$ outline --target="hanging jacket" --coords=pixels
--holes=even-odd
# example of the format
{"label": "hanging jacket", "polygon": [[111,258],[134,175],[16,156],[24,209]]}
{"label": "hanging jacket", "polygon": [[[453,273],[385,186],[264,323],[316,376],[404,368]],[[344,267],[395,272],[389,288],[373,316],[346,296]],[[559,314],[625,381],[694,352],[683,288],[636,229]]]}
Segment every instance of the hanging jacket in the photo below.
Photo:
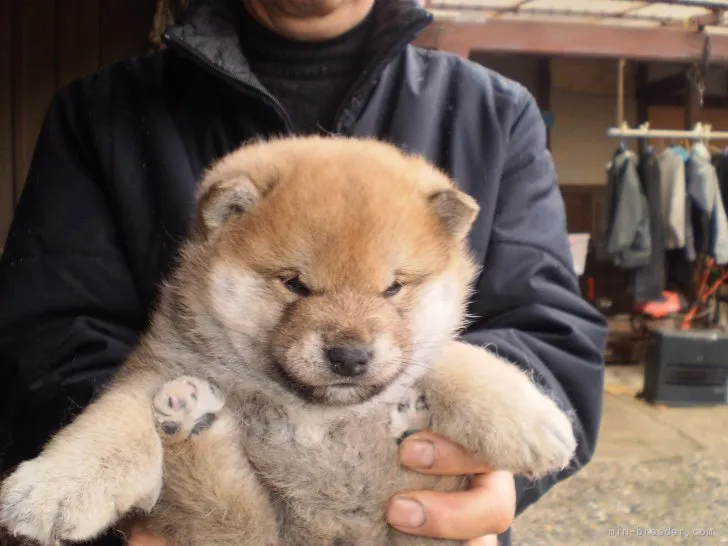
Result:
{"label": "hanging jacket", "polygon": [[620,268],[631,269],[644,266],[649,262],[651,249],[651,240],[648,205],[642,189],[638,171],[637,159],[634,153],[626,151],[618,151],[608,167],[607,193],[603,217],[602,233],[600,239],[601,259],[609,261]]}
{"label": "hanging jacket", "polygon": [[722,198],[716,170],[711,161],[710,153],[704,144],[696,143],[692,148],[689,161],[686,166],[687,184],[687,191],[696,213],[693,218],[693,225],[698,241],[696,245],[696,251],[706,250],[715,260],[717,264],[722,265],[728,263],[728,220]]}
{"label": "hanging jacket", "polygon": [[[293,132],[287,113],[251,72],[237,36],[235,10],[243,6],[240,0],[197,1],[184,20],[166,32],[165,50],[119,63],[68,85],[57,94],[48,111],[0,264],[0,460],[4,467],[36,454],[46,439],[103,388],[145,328],[161,281],[170,269],[194,216],[194,196],[201,174],[215,160],[248,140]],[[539,107],[524,87],[474,63],[451,54],[412,47],[409,43],[432,19],[414,0],[381,0],[375,3],[375,28],[368,65],[342,105],[335,123],[335,133],[362,137],[373,136],[427,157],[455,179],[482,206],[469,240],[473,256],[483,267],[467,313],[474,319],[462,339],[489,348],[522,367],[572,415],[578,446],[575,460],[564,472],[533,481],[517,476],[517,510],[519,514],[558,481],[579,470],[593,455],[600,424],[603,392],[603,354],[607,331],[605,318],[581,297],[568,242],[564,207]]]}
{"label": "hanging jacket", "polygon": [[631,279],[632,291],[635,302],[643,303],[657,300],[661,298],[666,286],[665,251],[665,227],[663,223],[661,185],[662,178],[658,158],[651,149],[646,148],[639,156],[638,171],[642,192],[645,197],[648,209],[648,220],[650,239],[650,254],[648,262],[644,266],[635,268]]}
{"label": "hanging jacket", "polygon": [[661,157],[668,176],[673,175],[669,182],[668,191],[673,191],[671,200],[672,210],[668,209],[670,230],[667,235],[669,240],[671,233],[677,237],[671,241],[683,243],[681,247],[671,247],[666,250],[667,283],[678,289],[691,302],[695,296],[695,289],[693,280],[694,264],[696,259],[695,236],[693,225],[693,208],[692,200],[687,191],[687,180],[686,165],[690,158],[690,154],[684,147],[677,145],[665,150]]}
{"label": "hanging jacket", "polygon": [[664,230],[665,248],[669,250],[685,248],[686,242],[686,211],[687,205],[685,163],[684,158],[672,149],[667,148],[658,155],[658,165],[660,173],[660,212]]}
{"label": "hanging jacket", "polygon": [[728,207],[728,153],[724,151],[720,153],[714,154],[711,161],[716,169],[720,188],[721,197],[724,205]]}

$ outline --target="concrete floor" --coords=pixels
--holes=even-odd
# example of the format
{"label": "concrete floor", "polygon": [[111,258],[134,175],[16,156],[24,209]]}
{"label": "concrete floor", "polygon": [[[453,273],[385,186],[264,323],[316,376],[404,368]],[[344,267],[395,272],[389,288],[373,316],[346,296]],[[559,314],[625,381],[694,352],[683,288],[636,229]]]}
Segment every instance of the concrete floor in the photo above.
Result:
{"label": "concrete floor", "polygon": [[728,544],[728,406],[676,409],[650,405],[636,398],[642,384],[642,369],[636,366],[609,367],[607,373],[603,425],[594,461],[574,477],[558,485],[540,501],[519,517],[514,525],[514,546],[569,546],[626,544],[645,545],[667,544],[705,546]]}

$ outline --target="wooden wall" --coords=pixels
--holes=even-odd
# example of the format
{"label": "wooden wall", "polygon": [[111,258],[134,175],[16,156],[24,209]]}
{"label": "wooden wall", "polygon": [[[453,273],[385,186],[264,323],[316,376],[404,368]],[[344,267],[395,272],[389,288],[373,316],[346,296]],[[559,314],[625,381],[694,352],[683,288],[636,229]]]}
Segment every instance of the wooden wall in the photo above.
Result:
{"label": "wooden wall", "polygon": [[155,0],[0,0],[0,247],[2,247],[15,203],[22,188],[39,129],[47,107],[56,90],[73,79],[95,71],[117,60],[143,53],[151,48],[148,37],[153,21]]}
{"label": "wooden wall", "polygon": [[[682,106],[650,106],[648,109],[648,118],[650,123],[650,127],[656,129],[680,129],[684,127],[685,121],[685,108]],[[696,115],[697,119],[704,123],[712,125],[712,131],[728,131],[728,109],[710,108],[704,108]],[[658,147],[675,143],[680,143],[681,139],[653,139],[652,144]],[[724,141],[715,141],[714,144],[722,149],[728,142]]]}
{"label": "wooden wall", "polygon": [[568,229],[570,233],[589,233],[594,237],[598,236],[605,196],[606,185],[599,185],[586,184],[582,185],[562,185],[561,190],[566,209]]}

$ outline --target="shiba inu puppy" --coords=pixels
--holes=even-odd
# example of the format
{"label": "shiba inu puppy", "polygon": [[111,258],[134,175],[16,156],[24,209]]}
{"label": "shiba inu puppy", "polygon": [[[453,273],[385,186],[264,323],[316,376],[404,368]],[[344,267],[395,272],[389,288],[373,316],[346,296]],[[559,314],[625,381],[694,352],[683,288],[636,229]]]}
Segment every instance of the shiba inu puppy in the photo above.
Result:
{"label": "shiba inu puppy", "polygon": [[179,546],[351,546],[420,545],[453,543],[402,534],[385,524],[385,507],[392,494],[409,489],[455,490],[465,488],[467,477],[435,477],[407,471],[397,463],[398,442],[410,432],[427,428],[464,446],[493,468],[536,477],[566,467],[572,458],[576,442],[569,417],[518,368],[484,349],[454,340],[462,326],[475,269],[465,240],[478,211],[477,203],[428,162],[380,142],[336,137],[306,137],[251,143],[223,158],[207,172],[198,192],[198,219],[175,270],[164,285],[150,327],[105,393],[48,443],[41,455],[20,465],[4,482],[0,491],[0,523],[16,536],[34,539],[45,545],[92,539],[131,514],[141,514],[149,526]]}

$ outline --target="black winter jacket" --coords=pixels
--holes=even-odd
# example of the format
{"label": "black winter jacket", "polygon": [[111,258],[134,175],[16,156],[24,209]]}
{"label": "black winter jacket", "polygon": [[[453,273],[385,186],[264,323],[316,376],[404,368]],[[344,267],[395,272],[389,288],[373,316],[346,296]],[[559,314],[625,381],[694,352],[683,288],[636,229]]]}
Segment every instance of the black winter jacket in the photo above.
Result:
{"label": "black winter jacket", "polygon": [[[160,282],[169,269],[193,218],[194,190],[203,170],[217,158],[251,138],[291,132],[290,121],[280,105],[253,77],[241,51],[225,0],[199,2],[182,23],[167,30],[165,50],[114,65],[62,88],[50,105],[0,264],[0,443],[3,468],[35,455],[46,438],[93,397],[131,350],[152,309]],[[371,60],[340,109],[334,131],[348,135],[372,135],[425,155],[447,171],[482,207],[470,239],[474,253],[484,266],[470,310],[476,319],[464,339],[488,347],[528,369],[574,414],[579,446],[575,464],[562,475],[531,484],[519,479],[518,512],[589,460],[593,454],[601,416],[605,319],[580,297],[567,239],[564,209],[540,113],[531,95],[520,85],[478,65],[449,54],[419,49],[408,44],[431,20],[414,0],[378,2]]]}

